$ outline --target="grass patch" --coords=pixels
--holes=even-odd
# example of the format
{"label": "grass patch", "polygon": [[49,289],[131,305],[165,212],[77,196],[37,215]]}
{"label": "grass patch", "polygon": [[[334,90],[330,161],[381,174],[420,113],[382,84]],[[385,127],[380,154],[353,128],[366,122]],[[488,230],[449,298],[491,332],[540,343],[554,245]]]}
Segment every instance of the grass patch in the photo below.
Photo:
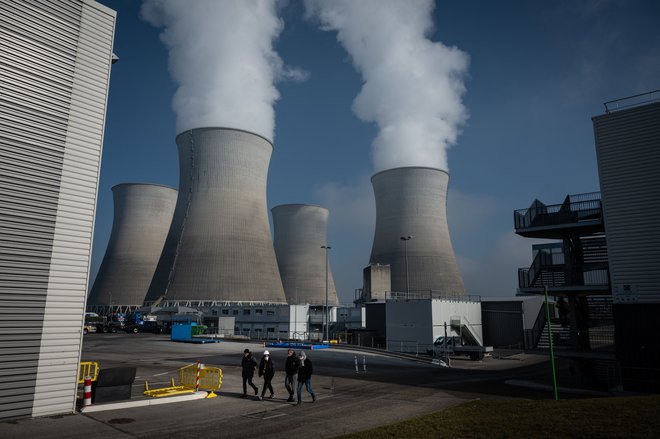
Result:
{"label": "grass patch", "polygon": [[643,396],[639,397],[614,397],[606,398],[550,401],[504,400],[479,400],[410,420],[358,433],[342,436],[341,439],[416,438],[550,438],[644,438],[657,437],[660,431],[660,396]]}

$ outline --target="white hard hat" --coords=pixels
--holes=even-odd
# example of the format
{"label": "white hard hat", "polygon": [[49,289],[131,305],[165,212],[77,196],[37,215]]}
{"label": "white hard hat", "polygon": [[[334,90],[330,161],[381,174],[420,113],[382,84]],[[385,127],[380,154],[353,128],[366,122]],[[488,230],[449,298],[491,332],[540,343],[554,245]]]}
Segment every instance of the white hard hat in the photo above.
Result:
{"label": "white hard hat", "polygon": [[263,355],[270,355],[268,350],[265,350]]}

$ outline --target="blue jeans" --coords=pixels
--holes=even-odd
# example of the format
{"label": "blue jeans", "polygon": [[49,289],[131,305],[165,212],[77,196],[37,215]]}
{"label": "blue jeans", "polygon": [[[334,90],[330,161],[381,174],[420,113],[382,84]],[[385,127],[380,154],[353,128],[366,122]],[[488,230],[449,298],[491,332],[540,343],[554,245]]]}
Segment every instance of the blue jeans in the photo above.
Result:
{"label": "blue jeans", "polygon": [[[315,394],[312,389],[311,384],[311,377],[304,381],[304,382],[307,392],[309,392],[313,399],[314,401],[315,399]],[[302,392],[303,383],[302,381],[298,381],[297,392],[297,398],[298,402],[301,402]]]}

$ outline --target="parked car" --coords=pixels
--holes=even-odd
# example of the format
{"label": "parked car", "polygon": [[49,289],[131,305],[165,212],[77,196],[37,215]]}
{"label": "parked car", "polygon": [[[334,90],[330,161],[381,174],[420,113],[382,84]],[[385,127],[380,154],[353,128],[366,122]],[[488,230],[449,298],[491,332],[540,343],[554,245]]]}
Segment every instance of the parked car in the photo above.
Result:
{"label": "parked car", "polygon": [[84,325],[83,323],[83,334],[85,335],[89,333],[90,332],[96,332],[97,329],[96,326],[89,324],[85,323]]}

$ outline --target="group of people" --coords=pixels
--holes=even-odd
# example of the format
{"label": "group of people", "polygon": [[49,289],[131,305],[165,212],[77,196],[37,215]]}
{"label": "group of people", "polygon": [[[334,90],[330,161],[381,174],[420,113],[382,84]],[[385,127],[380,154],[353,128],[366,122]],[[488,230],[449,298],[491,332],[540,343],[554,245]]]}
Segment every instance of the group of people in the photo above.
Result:
{"label": "group of people", "polygon": [[[265,397],[267,389],[270,393],[269,398],[274,398],[274,391],[272,386],[272,382],[275,372],[274,362],[268,350],[265,350],[258,366],[250,350],[245,348],[242,360],[243,398],[247,397],[247,385],[251,386],[255,395],[261,400]],[[315,402],[316,396],[311,385],[311,378],[313,371],[311,361],[302,350],[297,357],[294,349],[288,349],[287,356],[284,367],[286,375],[284,383],[285,387],[289,394],[288,402],[294,402],[294,396],[296,393],[295,383],[297,382],[297,404],[302,404],[302,389],[304,384],[307,392],[312,396],[312,402]],[[260,397],[258,387],[252,382],[255,370],[258,370],[258,376],[264,379]]]}

